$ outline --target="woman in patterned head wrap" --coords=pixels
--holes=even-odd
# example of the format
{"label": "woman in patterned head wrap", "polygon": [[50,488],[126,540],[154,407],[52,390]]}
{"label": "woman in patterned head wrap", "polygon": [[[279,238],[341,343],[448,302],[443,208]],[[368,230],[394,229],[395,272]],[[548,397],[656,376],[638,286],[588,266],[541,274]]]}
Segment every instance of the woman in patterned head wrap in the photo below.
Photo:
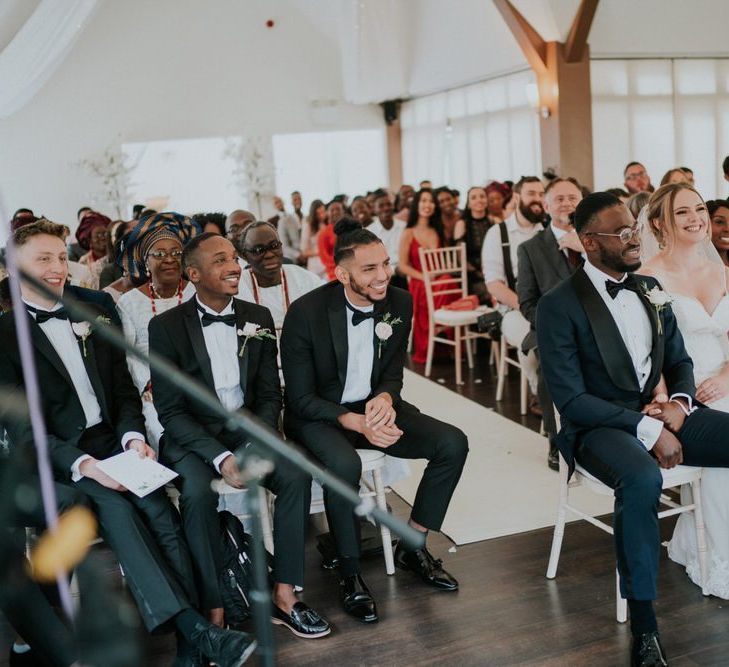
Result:
{"label": "woman in patterned head wrap", "polygon": [[91,275],[91,289],[98,289],[100,273],[109,260],[107,253],[108,227],[112,221],[107,217],[97,212],[92,212],[85,215],[79,224],[76,234],[77,241],[83,250],[88,251],[79,258],[79,264],[86,265]]}
{"label": "woman in patterned head wrap", "polygon": [[[143,215],[130,232],[121,251],[120,262],[131,281],[139,286],[123,294],[116,303],[126,339],[146,354],[149,350],[147,329],[151,318],[184,302],[195,294],[194,286],[183,278],[181,265],[182,249],[187,241],[199,233],[197,226],[188,218],[180,214],[168,212]],[[149,365],[134,357],[129,356],[127,362],[133,381],[143,400],[143,411],[150,443],[156,450],[162,430],[152,400]]]}
{"label": "woman in patterned head wrap", "polygon": [[504,209],[506,203],[511,197],[511,190],[508,185],[496,181],[492,181],[486,186],[485,190],[487,197],[487,214],[491,223],[496,224],[503,222],[506,216]]}

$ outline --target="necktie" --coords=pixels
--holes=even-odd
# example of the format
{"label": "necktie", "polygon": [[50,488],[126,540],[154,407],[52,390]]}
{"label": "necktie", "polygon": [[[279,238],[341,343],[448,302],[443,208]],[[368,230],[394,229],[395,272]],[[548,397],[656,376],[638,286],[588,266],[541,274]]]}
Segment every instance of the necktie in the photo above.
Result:
{"label": "necktie", "polygon": [[606,289],[611,298],[615,299],[617,295],[621,290],[626,289],[637,293],[638,289],[638,286],[632,274],[628,274],[623,282],[617,282],[609,280],[606,281]]}
{"label": "necktie", "polygon": [[196,303],[196,306],[200,313],[202,313],[201,322],[203,327],[206,327],[214,323],[222,323],[228,326],[235,326],[237,322],[237,317],[235,313],[231,313],[226,315],[216,315],[209,313],[203,309],[200,305]]}
{"label": "necktie", "polygon": [[63,307],[54,311],[48,311],[37,309],[31,306],[27,306],[28,311],[35,314],[37,323],[42,324],[51,319],[67,320],[69,319],[67,311]]}

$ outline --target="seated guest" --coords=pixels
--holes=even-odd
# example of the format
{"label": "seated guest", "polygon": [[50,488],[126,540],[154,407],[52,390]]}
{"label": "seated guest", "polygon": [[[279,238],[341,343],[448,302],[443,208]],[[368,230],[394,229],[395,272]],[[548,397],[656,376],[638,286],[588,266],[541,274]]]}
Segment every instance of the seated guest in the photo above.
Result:
{"label": "seated guest", "polygon": [[[496,299],[503,314],[501,329],[502,334],[510,345],[517,347],[520,362],[525,370],[533,395],[537,394],[537,362],[533,350],[526,356],[521,350],[521,345],[530,328],[529,323],[520,312],[516,288],[518,272],[517,257],[517,248],[524,242],[530,239],[543,229],[541,222],[542,216],[537,210],[543,211],[542,204],[544,188],[538,177],[522,177],[516,184],[513,190],[517,203],[514,214],[501,223],[493,225],[487,232],[482,251],[482,265],[487,288],[492,297]],[[539,204],[538,209],[534,206],[535,202]]]}
{"label": "seated guest", "polygon": [[660,182],[660,186],[662,186],[671,183],[690,183],[689,178],[683,168],[678,167],[676,168],[670,169],[665,173]]}
{"label": "seated guest", "polygon": [[[571,218],[577,204],[582,198],[582,190],[574,178],[555,178],[549,183],[544,196],[546,211],[551,217],[551,223],[546,229],[520,245],[517,251],[518,280],[517,291],[521,313],[530,324],[529,332],[522,342],[522,350],[526,353],[533,349],[539,355],[536,343],[536,308],[541,297],[567,277],[583,263],[582,246],[574,231]],[[559,470],[559,457],[555,442],[556,424],[552,402],[542,375],[538,370],[538,397],[544,422],[544,429],[549,440],[548,466],[554,470]]]}
{"label": "seated guest", "polygon": [[[642,192],[639,192],[632,195],[624,202],[636,220],[637,220],[642,210],[648,203],[652,194],[646,190]],[[609,194],[615,194],[613,191]]]}
{"label": "seated guest", "polygon": [[[128,222],[122,221],[117,221],[109,227],[107,256],[109,260],[100,273],[98,289],[105,290],[108,286],[124,277],[124,272],[121,266],[117,263],[119,239],[125,236],[135,221]],[[114,292],[110,292],[114,296]]]}
{"label": "seated guest", "polygon": [[406,222],[408,220],[412,203],[416,193],[415,189],[410,185],[404,184],[399,189],[395,200],[394,207],[396,212],[394,218]]}
{"label": "seated guest", "polygon": [[512,197],[512,190],[508,185],[496,181],[492,181],[486,186],[485,190],[487,197],[487,215],[492,225],[502,222],[509,217],[505,209],[506,202]]}
{"label": "seated guest", "polygon": [[[99,461],[131,448],[142,457],[155,457],[144,436],[144,423],[139,398],[129,376],[123,351],[111,345],[101,336],[85,331],[84,322],[72,322],[61,304],[67,273],[67,253],[61,226],[43,221],[22,228],[14,235],[20,269],[55,293],[51,298],[21,279],[22,300],[27,309],[38,377],[51,463],[57,479],[78,489],[88,497],[99,522],[100,533],[118,559],[147,628],[151,631],[170,623],[177,630],[179,659],[189,661],[194,650],[220,665],[240,665],[256,645],[248,634],[224,631],[212,625],[191,607],[196,596],[191,562],[176,513],[162,488],[142,498],[131,493],[97,467]],[[4,316],[0,318],[0,381],[16,390],[24,388],[23,371],[17,341],[14,317]],[[5,422],[12,448],[32,453],[33,436],[29,422]],[[88,290],[76,294],[101,317],[107,312],[83,296]]]}
{"label": "seated guest", "polygon": [[276,333],[279,338],[287,310],[292,302],[323,283],[322,279],[315,274],[301,267],[291,264],[283,264],[283,246],[276,228],[268,222],[257,221],[248,226],[241,240],[244,260],[248,265],[248,269],[242,273],[237,298],[266,307],[273,317]]}
{"label": "seated guest", "polygon": [[406,226],[406,222],[395,219],[393,205],[389,194],[385,191],[380,191],[375,194],[374,209],[378,219],[369,226],[369,230],[382,241],[388,254],[393,272],[391,284],[402,289],[407,289],[407,278],[398,271],[399,247],[402,234]]}
{"label": "seated guest", "polygon": [[[68,245],[68,258],[69,262],[78,262],[80,258],[86,251],[77,241]],[[83,206],[77,210],[77,221],[79,226],[85,216],[95,211],[87,206]]]}
{"label": "seated guest", "polygon": [[[695,400],[694,370],[670,303],[656,308],[646,296],[650,289],[662,291],[657,279],[642,275],[638,281],[632,272],[641,267],[641,229],[623,203],[611,194],[597,192],[585,198],[575,209],[574,224],[587,256],[584,266],[538,301],[537,330],[540,358],[550,393],[562,417],[562,428],[556,441],[571,473],[576,463],[615,491],[615,542],[621,594],[628,602],[633,638],[631,664],[638,667],[669,664],[660,641],[653,602],[656,597],[661,540],[657,513],[663,484],[660,468],[670,469],[679,464],[717,468],[729,468],[729,414],[706,407]],[[662,403],[653,402],[652,394],[663,374],[670,399]],[[691,215],[698,220],[699,209]]]}
{"label": "seated guest", "polygon": [[327,211],[328,225],[319,232],[317,243],[318,245],[319,257],[326,271],[326,278],[329,280],[335,280],[335,275],[334,247],[336,238],[334,231],[334,227],[339,220],[345,215],[345,210],[344,203],[335,197],[327,206]]}
{"label": "seated guest", "polygon": [[360,223],[363,227],[367,227],[372,224],[373,220],[371,208],[366,197],[358,196],[352,200],[351,212],[351,216]]}
{"label": "seated guest", "polygon": [[[351,219],[340,220],[335,255],[337,280],[316,289],[292,303],[285,320],[282,337],[282,363],[285,380],[286,408],[284,415],[286,433],[310,451],[326,468],[357,490],[362,472],[357,447],[385,451],[389,456],[429,460],[411,514],[410,525],[424,533],[439,530],[458,481],[468,452],[467,438],[459,429],[424,415],[400,398],[412,312],[412,301],[408,292],[389,286],[391,271],[387,252],[380,239]],[[367,624],[378,620],[376,604],[360,574],[360,524],[351,507],[323,489],[327,517],[339,556],[340,598],[346,613]],[[445,590],[457,590],[459,584],[424,547],[413,552],[398,545],[395,561],[400,568],[411,570],[430,585]],[[432,198],[430,190],[419,193]]]}
{"label": "seated guest", "polygon": [[224,213],[216,212],[212,212],[210,213],[198,213],[192,216],[192,222],[198,226],[203,233],[214,233],[222,236],[226,236],[226,220],[227,218]]}
{"label": "seated guest", "polygon": [[[122,264],[133,282],[141,284],[122,295],[117,302],[117,307],[122,323],[125,339],[147,355],[149,350],[148,325],[152,318],[190,299],[195,293],[194,285],[183,278],[181,264],[183,245],[198,233],[198,228],[188,218],[174,212],[166,212],[147,217],[138,222],[129,234],[122,257]],[[141,399],[147,432],[151,446],[158,452],[162,428],[154,405],[149,364],[138,358],[128,354],[127,363],[132,380]]]}
{"label": "seated guest", "polygon": [[443,186],[435,190],[434,194],[439,206],[441,213],[441,220],[443,228],[444,239],[446,245],[452,245],[454,240],[454,235],[456,226],[461,217],[461,213],[456,204],[456,200],[451,191],[448,187]]}
{"label": "seated guest", "polygon": [[[272,199],[277,213],[271,218],[268,221],[274,225],[278,232],[279,238],[283,245],[283,254],[286,259],[293,262],[297,261],[300,255],[301,231],[301,225],[300,218],[294,213],[289,213],[285,211],[283,200],[277,196]],[[301,205],[300,196],[299,198],[299,206]]]}
{"label": "seated guest", "polygon": [[79,224],[76,237],[80,246],[87,252],[79,258],[79,264],[84,265],[89,269],[92,279],[91,289],[99,289],[100,273],[108,262],[108,228],[111,223],[109,218],[99,213],[91,212],[85,215]]}
{"label": "seated guest", "polygon": [[[171,361],[180,371],[206,385],[230,412],[245,407],[272,428],[277,429],[282,402],[276,358],[277,349],[273,318],[267,308],[233,298],[237,294],[241,271],[233,244],[218,235],[203,234],[189,241],[184,250],[182,267],[197,290],[195,298],[152,319],[149,326],[150,349]],[[160,443],[161,459],[179,473],[180,510],[205,608],[222,622],[223,608],[218,576],[223,565],[217,512],[218,496],[211,488],[211,482],[221,477],[234,488],[244,488],[242,477],[233,452],[247,444],[243,429],[229,429],[224,420],[181,392],[177,385],[152,371],[152,377],[155,405],[165,432]],[[274,455],[274,470],[261,481],[276,495],[274,519],[273,623],[284,625],[301,638],[316,638],[330,633],[329,623],[295,597],[294,586],[303,587],[305,534],[310,504],[311,477]],[[247,334],[250,326],[258,327],[257,334]]]}
{"label": "seated guest", "polygon": [[461,218],[457,223],[454,230],[453,239],[455,243],[465,243],[468,266],[468,293],[477,295],[482,303],[489,301],[489,295],[485,284],[481,261],[481,251],[486,234],[492,224],[488,215],[488,199],[484,188],[478,186],[469,188],[467,195],[467,203]]}
{"label": "seated guest", "polygon": [[299,226],[303,225],[304,219],[304,214],[302,208],[302,198],[301,194],[297,189],[291,193],[291,201],[293,212],[299,220]]}
{"label": "seated guest", "polygon": [[247,225],[255,221],[255,217],[251,212],[243,210],[235,210],[227,216],[225,224],[225,235],[233,244],[239,252],[239,241],[242,233]]}
{"label": "seated guest", "polygon": [[[131,279],[126,270],[122,267],[121,269],[122,275],[101,290],[110,294],[115,303],[119,300],[121,296],[134,288],[135,284]],[[120,234],[116,240],[111,256],[115,266],[119,266],[125,245],[129,237],[129,231],[127,230]],[[104,271],[109,267],[106,267],[102,273],[102,279]]]}
{"label": "seated guest", "polygon": [[633,194],[644,191],[653,192],[654,188],[651,183],[651,180],[644,165],[636,161],[632,161],[625,166],[624,173],[624,184],[629,193]]}
{"label": "seated guest", "polygon": [[308,215],[302,224],[302,230],[300,244],[300,256],[301,260],[309,271],[322,278],[326,278],[326,270],[319,257],[318,240],[318,234],[328,223],[327,210],[322,200],[316,199],[311,204]]}
{"label": "seated guest", "polygon": [[729,267],[729,201],[725,200],[711,200],[706,202],[707,209],[711,220],[711,238],[713,244],[725,265]]}

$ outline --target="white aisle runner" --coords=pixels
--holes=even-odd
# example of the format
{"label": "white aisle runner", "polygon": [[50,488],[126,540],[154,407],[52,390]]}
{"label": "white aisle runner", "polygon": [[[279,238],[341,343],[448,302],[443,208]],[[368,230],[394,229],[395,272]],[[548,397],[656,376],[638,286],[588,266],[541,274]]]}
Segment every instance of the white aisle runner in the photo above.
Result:
{"label": "white aisle runner", "polygon": [[[544,437],[436,383],[406,369],[403,398],[415,405],[423,412],[462,429],[468,437],[470,450],[463,475],[453,497],[442,531],[459,545],[554,525],[558,498],[558,474],[547,467],[547,442]],[[584,511],[596,515],[612,513],[612,498],[595,494],[579,487],[570,491],[571,500]],[[412,476],[393,485],[393,489],[411,505],[425,465],[425,461],[412,461]]]}

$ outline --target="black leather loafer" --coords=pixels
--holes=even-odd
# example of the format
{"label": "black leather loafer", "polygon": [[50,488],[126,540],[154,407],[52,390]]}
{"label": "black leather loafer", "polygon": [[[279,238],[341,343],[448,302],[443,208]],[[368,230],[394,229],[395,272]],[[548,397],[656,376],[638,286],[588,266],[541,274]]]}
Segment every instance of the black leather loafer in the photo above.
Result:
{"label": "black leather loafer", "polygon": [[458,590],[459,584],[455,578],[442,568],[442,560],[433,558],[426,548],[419,549],[415,551],[408,551],[398,545],[395,554],[395,564],[398,568],[411,571],[418,575],[424,581],[430,585],[441,590],[452,591]]}
{"label": "black leather loafer", "polygon": [[239,667],[244,664],[256,649],[257,643],[253,636],[247,633],[231,630],[225,630],[211,624],[206,625],[197,624],[191,638],[194,645],[209,661],[220,667]]}
{"label": "black leather loafer", "polygon": [[631,653],[631,667],[667,667],[668,663],[665,652],[661,644],[658,632],[654,631],[655,632],[645,633],[633,638]]}
{"label": "black leather loafer", "polygon": [[559,471],[559,464],[560,466],[559,457],[559,452],[556,446],[550,444],[548,456],[548,467],[555,471]]}
{"label": "black leather loafer", "polygon": [[375,602],[367,587],[359,574],[350,576],[344,577],[340,580],[340,598],[345,612],[357,620],[364,623],[372,623],[378,621],[378,617]]}
{"label": "black leather loafer", "polygon": [[307,639],[311,639],[323,637],[331,633],[330,624],[315,611],[302,602],[296,602],[290,614],[273,605],[272,623],[286,627],[294,634],[299,637]]}

